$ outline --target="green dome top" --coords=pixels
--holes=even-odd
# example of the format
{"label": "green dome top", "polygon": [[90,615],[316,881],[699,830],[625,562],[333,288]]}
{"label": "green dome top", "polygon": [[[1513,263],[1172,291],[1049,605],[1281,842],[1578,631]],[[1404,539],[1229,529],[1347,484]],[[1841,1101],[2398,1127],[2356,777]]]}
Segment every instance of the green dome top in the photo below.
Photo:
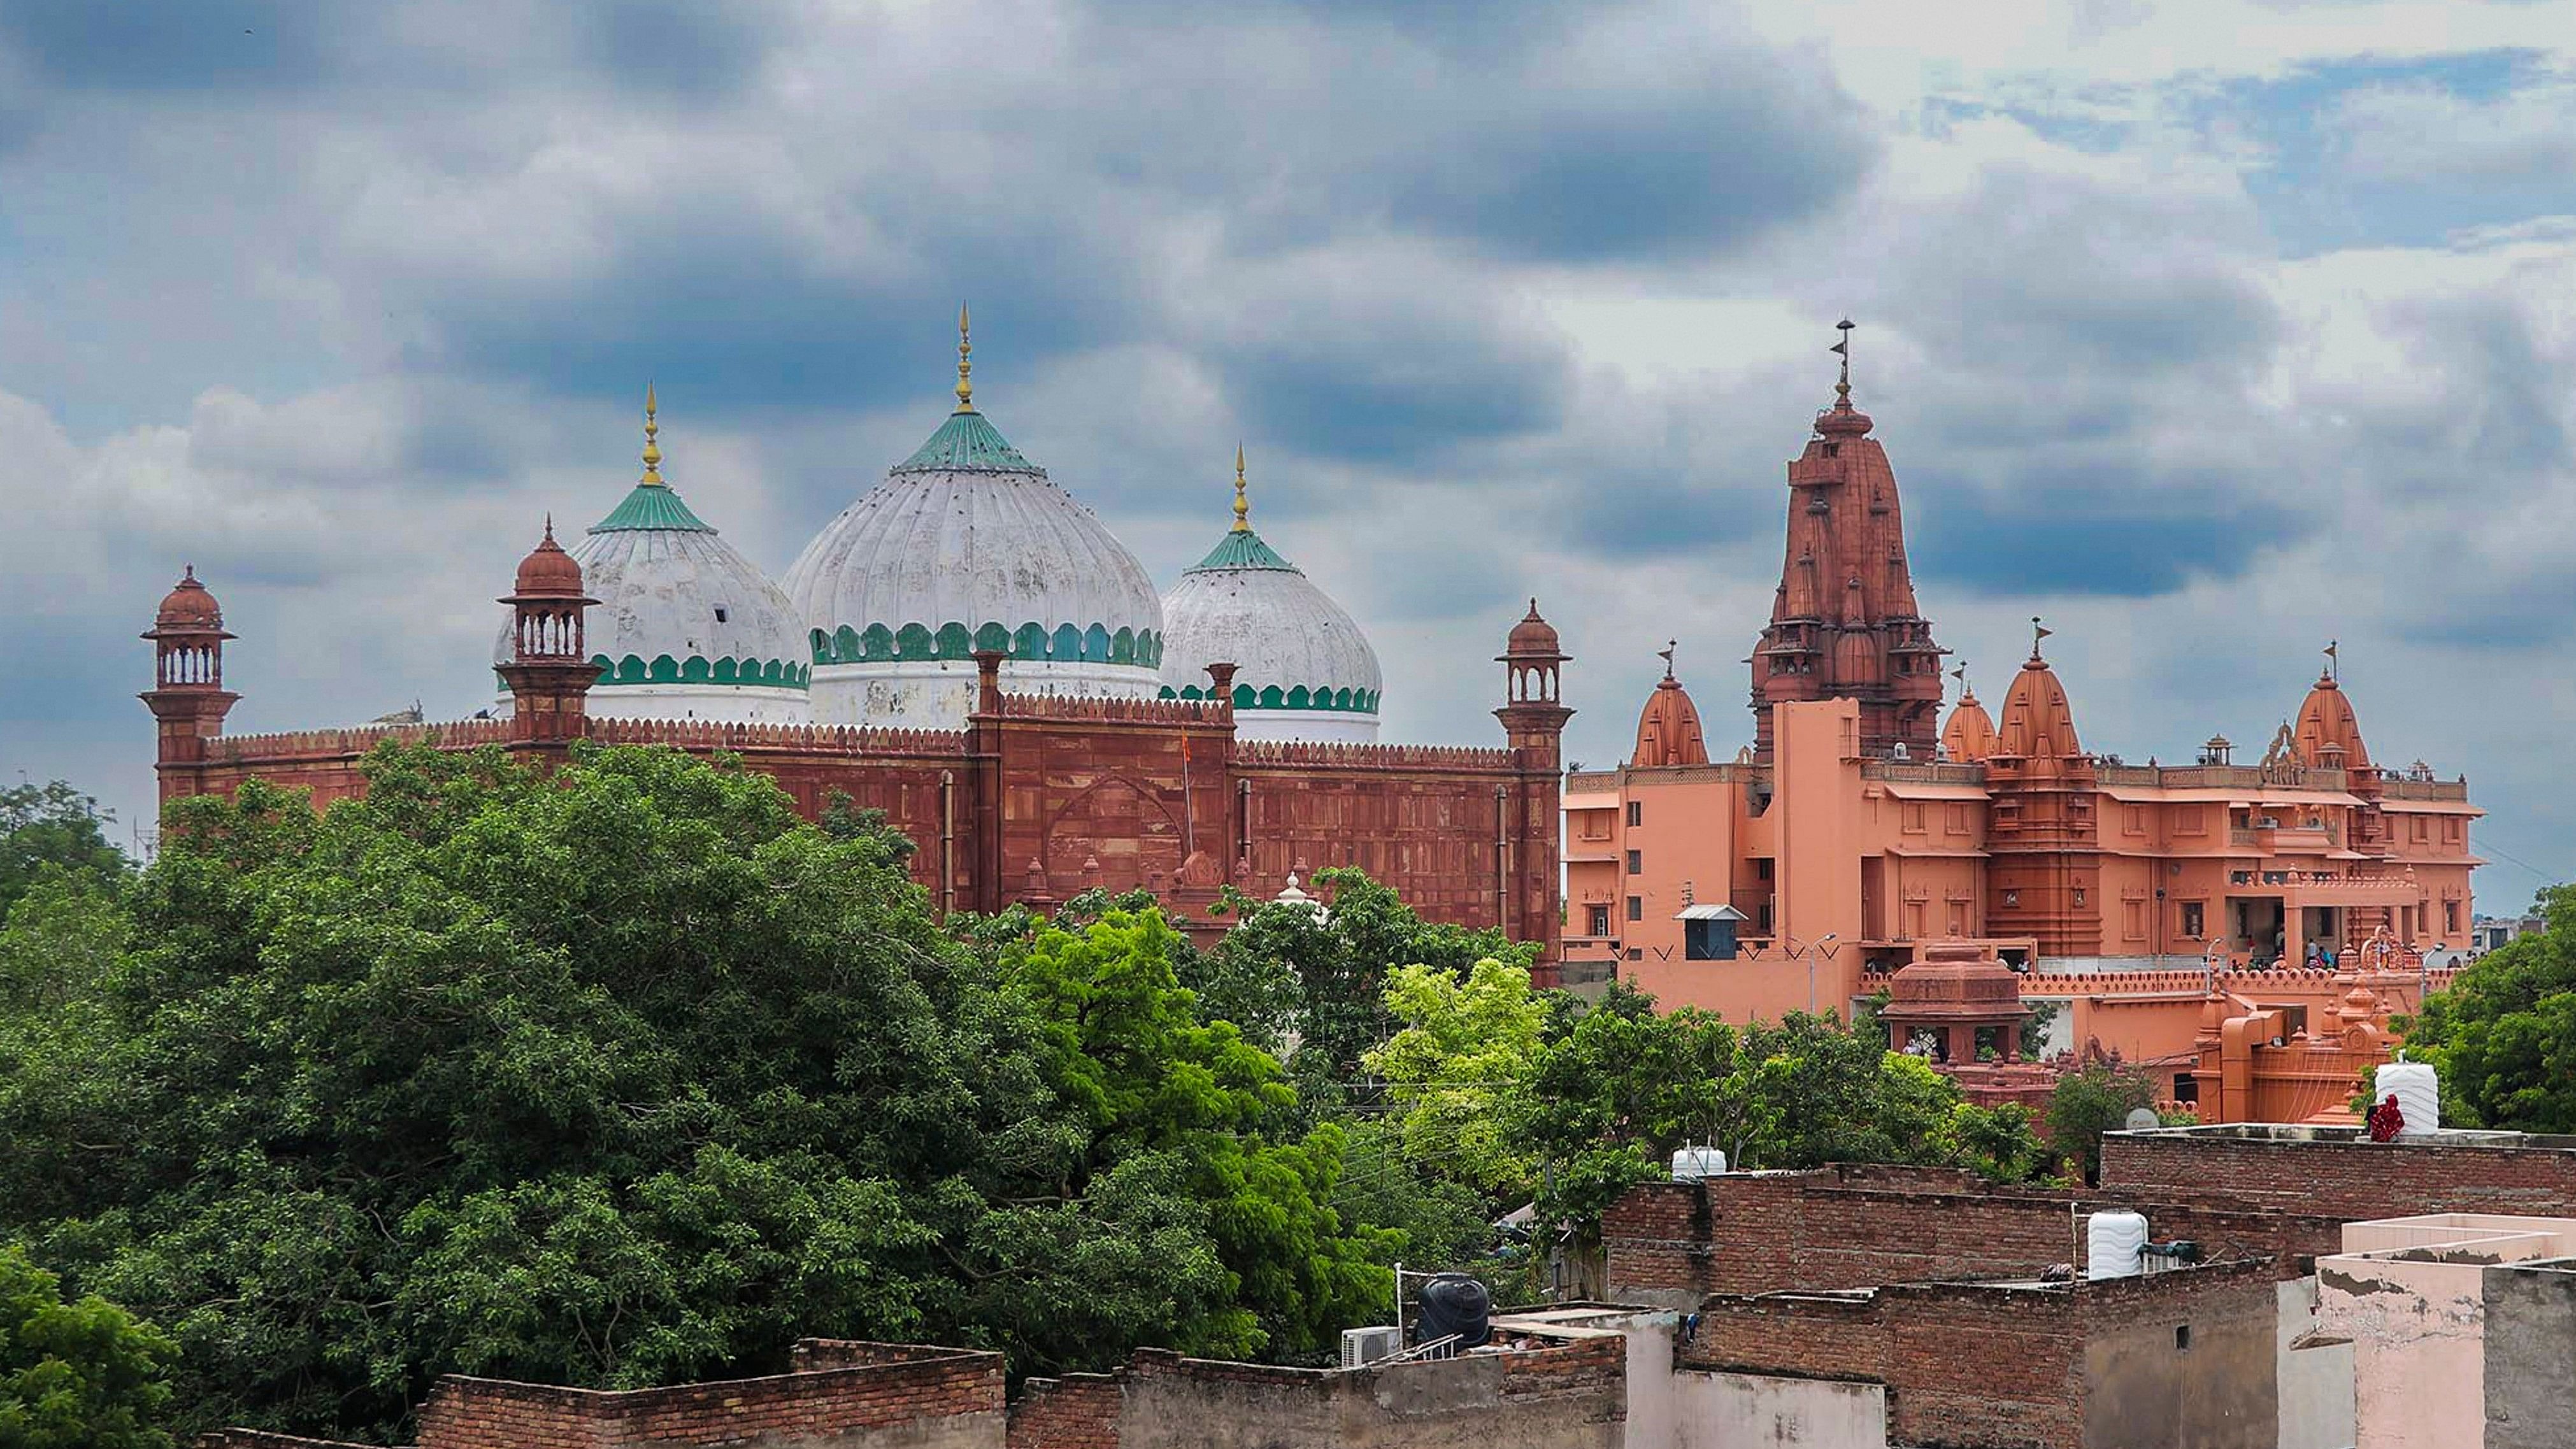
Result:
{"label": "green dome top", "polygon": [[616,509],[587,531],[591,533],[662,530],[712,533],[717,532],[696,517],[669,486],[657,481],[638,482]]}
{"label": "green dome top", "polygon": [[962,409],[952,415],[913,455],[889,471],[893,474],[920,472],[1013,472],[1045,476],[1045,470],[1029,461],[1007,442],[980,413]]}
{"label": "green dome top", "polygon": [[1212,551],[1196,565],[1185,572],[1192,573],[1231,570],[1270,570],[1303,573],[1273,550],[1247,526],[1229,531]]}

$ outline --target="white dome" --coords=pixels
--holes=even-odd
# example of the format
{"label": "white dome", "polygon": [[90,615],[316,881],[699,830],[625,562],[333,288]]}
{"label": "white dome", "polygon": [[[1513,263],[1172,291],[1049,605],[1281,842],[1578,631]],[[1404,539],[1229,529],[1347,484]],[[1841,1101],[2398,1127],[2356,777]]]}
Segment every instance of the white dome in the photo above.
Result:
{"label": "white dome", "polygon": [[1140,697],[1156,694],[1164,628],[1161,604],[1143,567],[1092,513],[1006,442],[979,413],[961,409],[924,446],[822,529],[789,571],[785,588],[807,631],[816,715],[822,721],[955,727],[972,704],[975,649],[1007,649],[1006,685],[1014,690]]}
{"label": "white dome", "polygon": [[[648,476],[572,550],[588,594],[600,601],[585,614],[586,645],[602,672],[587,701],[590,713],[605,717],[793,723],[811,718],[807,697],[808,651],[803,631],[784,592],[692,512],[657,476]],[[512,637],[506,624],[495,643],[495,664],[508,660]]]}
{"label": "white dome", "polygon": [[1207,664],[1233,662],[1237,736],[1244,738],[1375,742],[1382,675],[1375,652],[1351,616],[1241,521],[1200,564],[1187,571],[1162,602],[1168,631],[1162,674],[1166,697],[1203,698],[1212,686]]}

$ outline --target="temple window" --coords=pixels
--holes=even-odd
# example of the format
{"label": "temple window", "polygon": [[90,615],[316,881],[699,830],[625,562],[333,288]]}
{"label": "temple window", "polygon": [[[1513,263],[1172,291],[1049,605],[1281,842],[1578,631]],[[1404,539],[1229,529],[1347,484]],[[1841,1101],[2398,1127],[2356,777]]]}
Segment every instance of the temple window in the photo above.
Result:
{"label": "temple window", "polygon": [[1642,854],[1640,850],[1632,849],[1626,851],[1626,873],[1633,875],[1642,873]]}
{"label": "temple window", "polygon": [[1626,919],[1631,922],[1642,922],[1642,897],[1631,895],[1626,898]]}
{"label": "temple window", "polygon": [[1637,801],[1628,801],[1626,805],[1626,824],[1633,829],[1642,825],[1642,803]]}

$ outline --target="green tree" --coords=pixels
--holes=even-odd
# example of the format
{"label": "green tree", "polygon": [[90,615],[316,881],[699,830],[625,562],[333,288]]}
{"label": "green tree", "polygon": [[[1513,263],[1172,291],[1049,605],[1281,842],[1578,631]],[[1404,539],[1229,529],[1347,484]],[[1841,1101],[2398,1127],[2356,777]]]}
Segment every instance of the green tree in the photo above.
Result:
{"label": "green tree", "polygon": [[161,1322],[178,1345],[176,1429],[235,1423],[327,1436],[397,1438],[433,1377],[450,1370],[615,1387],[777,1367],[799,1334],[933,1339],[1002,1347],[1025,1372],[1103,1366],[1140,1341],[1226,1352],[1305,1346],[1383,1280],[1376,1237],[1340,1226],[1331,1209],[1343,1147],[1337,1131],[1268,1136],[1284,1092],[1275,1062],[1196,1016],[1170,976],[1168,927],[1115,913],[1074,934],[1022,919],[941,926],[904,870],[902,843],[858,814],[810,825],[765,775],[664,750],[576,748],[562,769],[386,745],[367,759],[368,794],[317,815],[305,799],[259,785],[174,806],[159,859],[120,898],[34,893],[0,938],[0,964],[80,954],[86,965],[40,977],[56,1008],[0,1013],[0,1219],[50,1270]]}
{"label": "green tree", "polygon": [[28,784],[0,790],[0,919],[48,871],[61,870],[119,879],[130,869],[126,856],[107,839],[106,827],[113,823],[113,814],[100,808],[97,801],[58,779],[42,785]]}
{"label": "green tree", "polygon": [[1628,1187],[1664,1176],[1671,1151],[1686,1142],[1712,1142],[1725,1119],[1724,1086],[1736,1060],[1736,1033],[1716,1017],[1693,1009],[1657,1014],[1652,996],[1615,982],[1587,1012],[1558,1012],[1517,1107],[1517,1127],[1541,1161],[1539,1215],[1548,1222],[1570,1224],[1584,1244],[1597,1240],[1599,1215]]}
{"label": "green tree", "polygon": [[1292,1031],[1299,1043],[1289,1065],[1304,1097],[1321,1108],[1339,1102],[1338,1087],[1360,1070],[1362,1054],[1386,1037],[1392,1028],[1383,999],[1388,972],[1405,965],[1427,965],[1463,976],[1483,958],[1527,968],[1537,959],[1535,943],[1513,943],[1503,931],[1425,922],[1390,889],[1356,868],[1338,867],[1317,871],[1309,885],[1330,907],[1321,918],[1304,906],[1259,900],[1231,890],[1219,908],[1238,915],[1238,923],[1211,953],[1210,978],[1224,981],[1230,999],[1263,1019],[1242,1022],[1255,1039],[1282,1039]]}
{"label": "green tree", "polygon": [[1383,994],[1387,1011],[1404,1026],[1362,1059],[1398,1109],[1399,1139],[1406,1159],[1426,1166],[1428,1173],[1489,1193],[1521,1190],[1535,1165],[1508,1119],[1506,1100],[1527,1087],[1547,1012],[1526,968],[1489,959],[1478,961],[1463,978],[1440,966],[1400,966],[1389,977]]}
{"label": "green tree", "polygon": [[2543,931],[2521,936],[2464,967],[2446,990],[2428,997],[2418,1018],[2397,1022],[2412,1059],[2432,1062],[2441,1074],[2445,1124],[2556,1133],[2576,1131],[2576,885],[2543,889],[2535,905],[2548,923]]}
{"label": "green tree", "polygon": [[2082,1181],[2089,1186],[2099,1184],[2100,1142],[2103,1132],[2121,1129],[2130,1111],[2154,1106],[2157,1082],[2142,1070],[2110,1064],[2092,1064],[2064,1074],[2052,1092],[2046,1116],[2050,1143],[2080,1171]]}
{"label": "green tree", "polygon": [[20,1246],[0,1246],[0,1444],[13,1449],[166,1449],[172,1441],[162,1422],[170,1393],[163,1374],[176,1349],[168,1339],[121,1308],[93,1295],[66,1301],[55,1274],[36,1269]]}

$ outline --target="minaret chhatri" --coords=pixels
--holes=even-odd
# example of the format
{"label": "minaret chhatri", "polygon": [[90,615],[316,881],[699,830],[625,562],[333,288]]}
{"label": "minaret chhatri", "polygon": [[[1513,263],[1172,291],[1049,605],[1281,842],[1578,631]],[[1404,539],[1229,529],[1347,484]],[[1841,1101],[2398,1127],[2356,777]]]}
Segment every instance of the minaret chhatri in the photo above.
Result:
{"label": "minaret chhatri", "polygon": [[1757,758],[1768,759],[1773,749],[1772,704],[1847,697],[1859,701],[1862,752],[1885,756],[1901,744],[1915,760],[1933,759],[1943,692],[1940,650],[1916,604],[1907,557],[1897,485],[1884,448],[1869,435],[1873,421],[1850,403],[1850,321],[1837,324],[1844,336],[1831,350],[1843,358],[1834,404],[1815,419],[1815,435],[1788,468],[1789,489],[1784,567],[1772,614],[1750,661]]}

